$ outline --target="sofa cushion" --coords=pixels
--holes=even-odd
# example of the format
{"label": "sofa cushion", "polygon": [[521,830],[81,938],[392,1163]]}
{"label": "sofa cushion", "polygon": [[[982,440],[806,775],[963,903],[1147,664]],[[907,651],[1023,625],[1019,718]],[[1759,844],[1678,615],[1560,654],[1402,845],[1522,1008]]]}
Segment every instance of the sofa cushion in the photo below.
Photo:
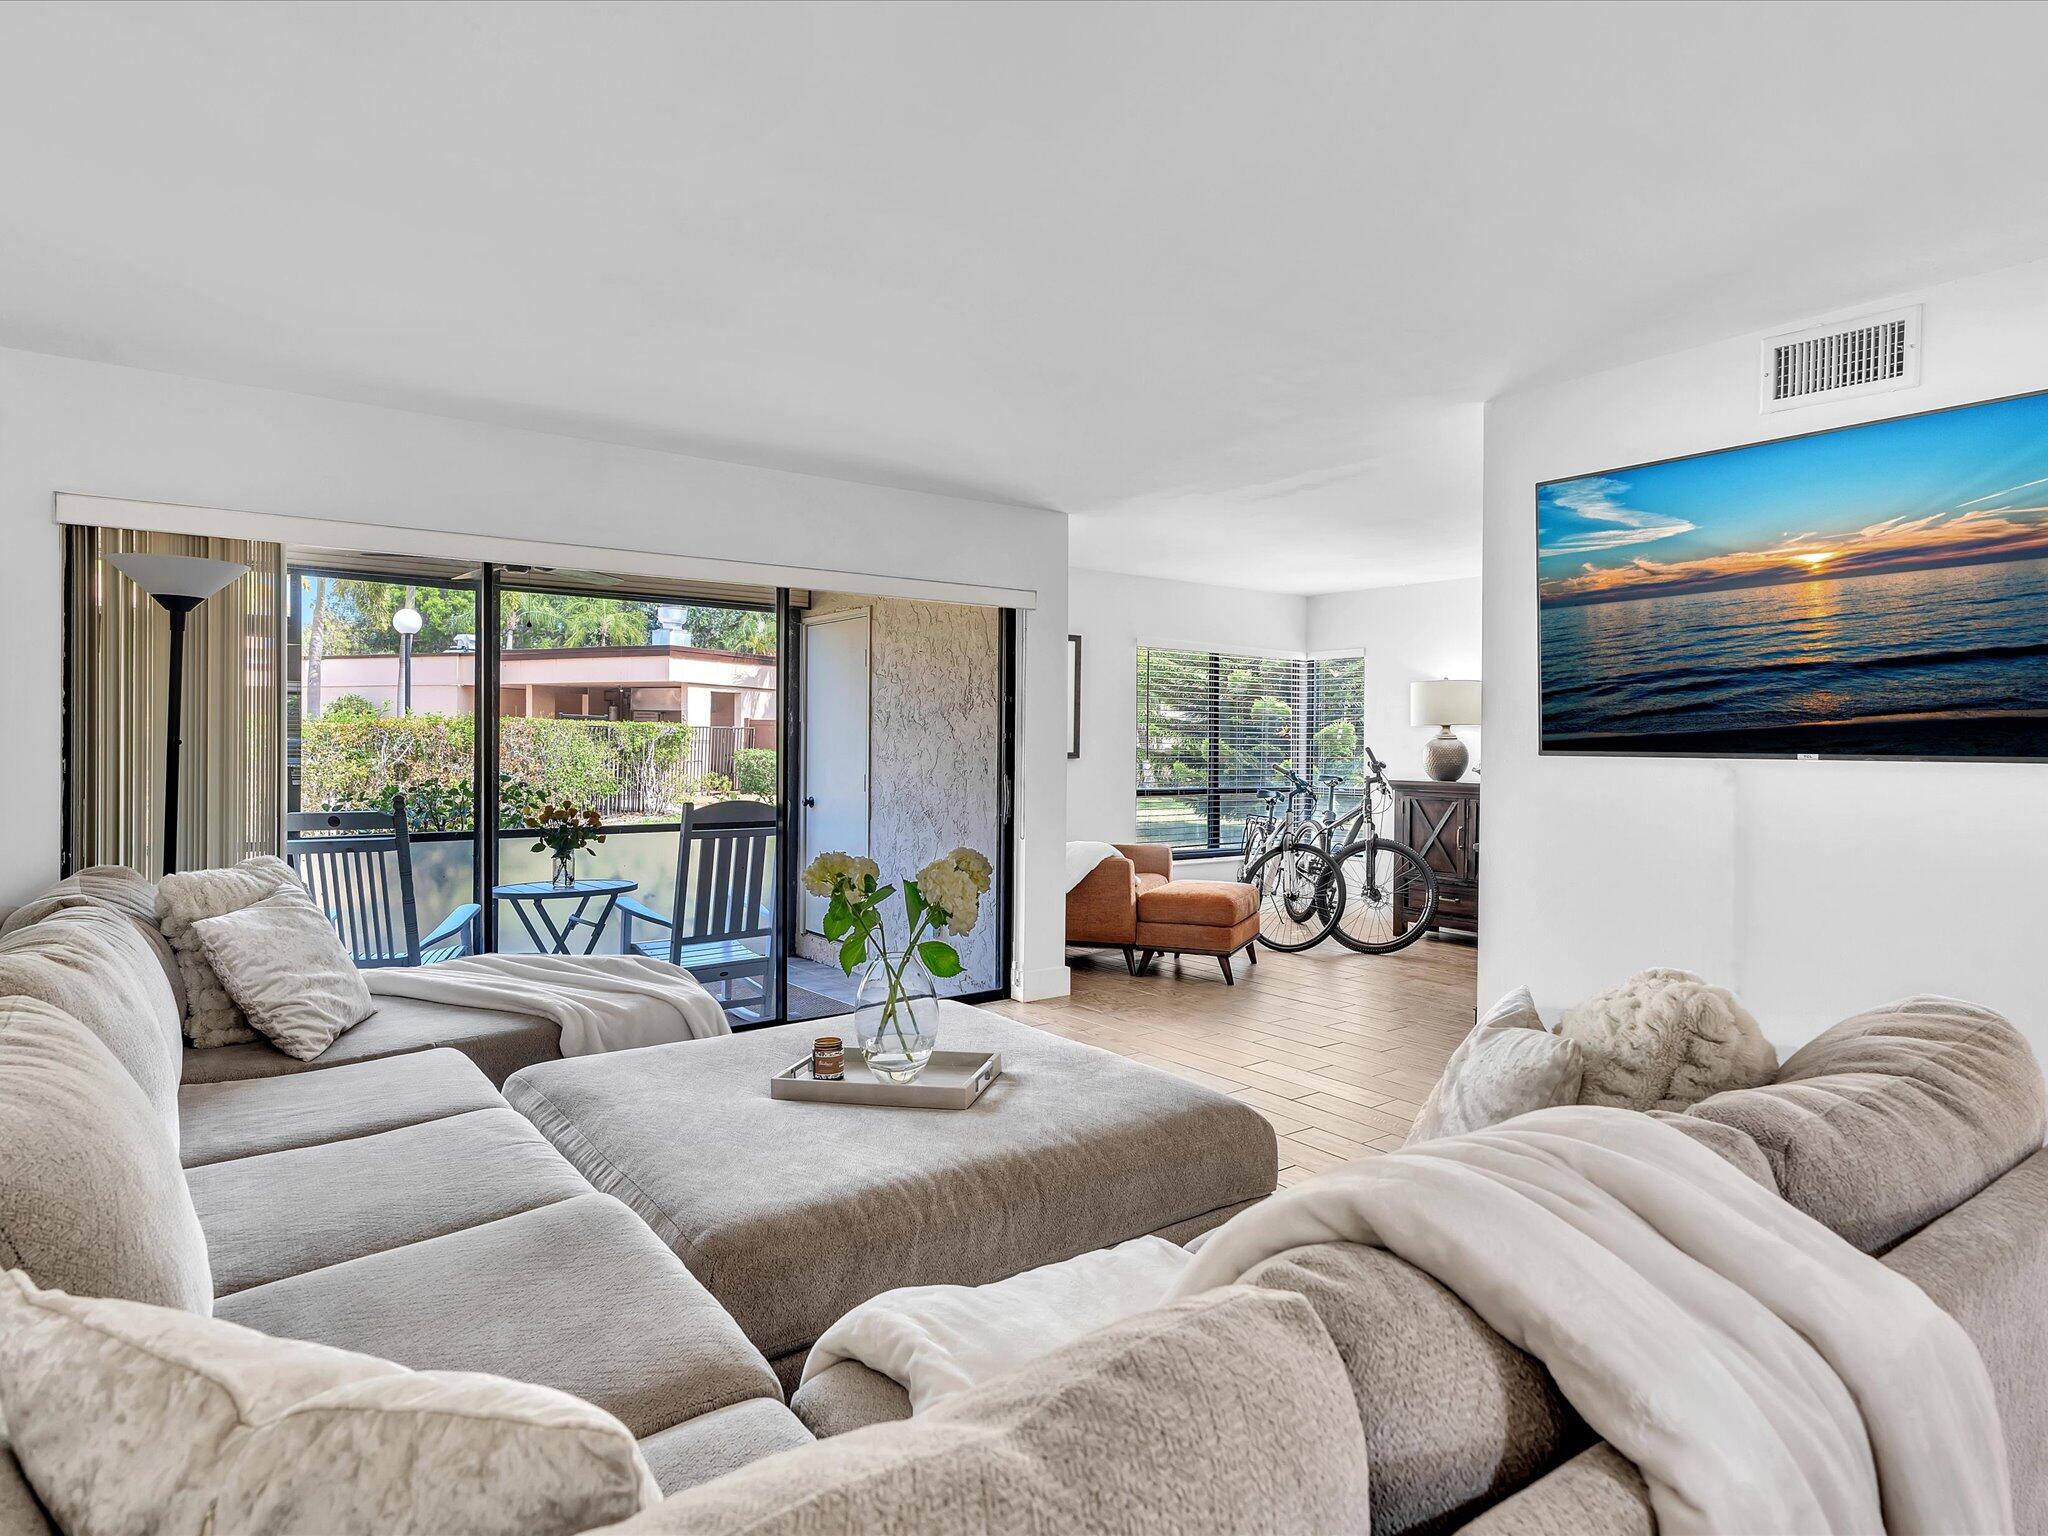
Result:
{"label": "sofa cushion", "polygon": [[12,1452],[7,1436],[4,1422],[0,1422],[0,1531],[9,1536],[58,1536]]}
{"label": "sofa cushion", "polygon": [[699,1485],[770,1455],[811,1444],[814,1436],[779,1399],[756,1398],[724,1407],[662,1431],[640,1442],[640,1451],[665,1496]]}
{"label": "sofa cushion", "polygon": [[1342,1366],[1311,1309],[1297,1297],[1232,1286],[1121,1321],[903,1423],[871,1426],[777,1456],[683,1493],[611,1530],[611,1536],[858,1531],[868,1536],[909,1536],[938,1531],[1129,1532],[1333,1532],[1360,1528],[1367,1507],[1366,1450]]}
{"label": "sofa cushion", "polygon": [[285,862],[271,855],[254,855],[229,868],[198,870],[167,875],[157,886],[157,918],[164,935],[176,953],[186,992],[185,1032],[188,1042],[196,1048],[211,1048],[259,1039],[207,959],[194,923],[254,904],[286,885],[298,885],[297,877]]}
{"label": "sofa cushion", "polygon": [[908,1390],[899,1382],[856,1360],[841,1360],[801,1384],[791,1398],[790,1406],[812,1434],[821,1439],[879,1423],[894,1422],[912,1417]]}
{"label": "sofa cushion", "polygon": [[330,1143],[502,1105],[504,1101],[471,1060],[454,1050],[438,1049],[341,1066],[320,1073],[183,1085],[179,1091],[181,1160],[188,1169],[230,1159]]}
{"label": "sofa cushion", "polygon": [[136,1081],[162,1121],[175,1146],[179,1133],[176,1095],[181,1053],[180,1023],[174,995],[155,956],[126,914],[96,902],[81,902],[51,913],[43,920],[0,938],[0,994],[35,997],[71,1017],[95,1034]]}
{"label": "sofa cushion", "polygon": [[15,1453],[40,1499],[67,1532],[215,1532],[259,1536],[318,1531],[327,1536],[380,1536],[385,1531],[461,1531],[474,1536],[564,1536],[632,1514],[658,1500],[658,1490],[625,1427],[589,1404],[531,1384],[464,1374],[411,1372],[390,1362],[270,1337],[170,1309],[38,1290],[17,1273],[0,1280],[0,1397],[14,1430]]}
{"label": "sofa cushion", "polygon": [[2022,1034],[1989,1009],[1946,998],[1920,995],[1839,1023],[1792,1055],[1771,1085],[1720,1093],[1692,1107],[1691,1114],[1735,1127],[1755,1141],[1771,1164],[1784,1198],[1868,1253],[1880,1251],[1965,1200],[2042,1146],[2048,1113],[2041,1072]]}
{"label": "sofa cushion", "polygon": [[552,1021],[527,1015],[455,1006],[394,996],[378,996],[378,1012],[343,1035],[311,1062],[299,1062],[262,1040],[209,1050],[186,1050],[182,1078],[187,1084],[271,1077],[447,1047],[467,1055],[496,1087],[519,1068],[560,1057],[560,1028]]}
{"label": "sofa cushion", "polygon": [[295,882],[248,906],[192,924],[206,959],[253,1029],[286,1054],[302,1061],[319,1056],[340,1035],[376,1011],[367,983],[340,941],[333,924]]}
{"label": "sofa cushion", "polygon": [[1408,1144],[1484,1129],[1526,1112],[1577,1102],[1583,1065],[1578,1045],[1550,1033],[1544,1026],[1526,986],[1510,992],[1482,1017],[1455,1049],[1424,1102],[1406,1138]]}
{"label": "sofa cushion", "polygon": [[173,1144],[141,1088],[94,1034],[66,1015],[31,998],[0,998],[0,1269],[21,1268],[40,1285],[84,1296],[120,1298],[205,1313],[213,1301],[206,1246]]}
{"label": "sofa cushion", "polygon": [[560,1388],[599,1405],[642,1437],[740,1400],[781,1395],[769,1365],[687,1269],[619,1201],[592,1193],[452,1234],[316,1270],[221,1298],[219,1316],[263,1331],[381,1356],[417,1368],[479,1371]]}
{"label": "sofa cushion", "polygon": [[224,1161],[188,1170],[188,1184],[210,1252],[216,1297],[467,1228],[590,1192],[590,1186],[525,1119],[501,1106],[322,1145]]}
{"label": "sofa cushion", "polygon": [[67,907],[91,903],[114,907],[130,920],[157,960],[174,994],[181,1019],[186,1009],[183,980],[173,949],[159,927],[156,914],[158,895],[156,885],[138,872],[120,865],[94,865],[63,879],[0,919],[0,936],[13,933]]}
{"label": "sofa cushion", "polygon": [[1228,929],[1258,914],[1258,894],[1255,886],[1234,882],[1195,880],[1173,880],[1142,888],[1136,902],[1138,922]]}
{"label": "sofa cushion", "polygon": [[1450,1291],[1419,1270],[1382,1249],[1345,1242],[1309,1246],[1269,1261],[1245,1276],[1245,1283],[1301,1295],[1314,1307],[1343,1361],[1364,1428],[1373,1530],[1450,1529],[1591,1440],[1591,1433],[1558,1392],[1544,1366],[1503,1339]]}

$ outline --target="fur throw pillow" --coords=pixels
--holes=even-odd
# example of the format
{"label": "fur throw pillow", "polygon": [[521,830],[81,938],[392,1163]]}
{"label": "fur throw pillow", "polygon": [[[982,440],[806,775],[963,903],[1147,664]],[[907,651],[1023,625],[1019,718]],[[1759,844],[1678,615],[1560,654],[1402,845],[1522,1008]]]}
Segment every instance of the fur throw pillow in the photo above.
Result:
{"label": "fur throw pillow", "polygon": [[1778,1057],[1756,1021],[1727,988],[1713,986],[1688,971],[1658,968],[1640,971],[1621,984],[1565,1012],[1558,1033],[1577,1042],[1585,1060],[1579,1102],[1643,1110],[1682,1110],[1718,1092],[1768,1083],[1777,1075]]}
{"label": "fur throw pillow", "polygon": [[193,871],[165,876],[158,885],[158,920],[176,955],[187,997],[184,1034],[194,1048],[209,1048],[259,1039],[206,957],[195,923],[256,904],[286,885],[299,885],[296,875],[284,861],[271,855],[255,855],[230,868]]}
{"label": "fur throw pillow", "polygon": [[1578,1046],[1547,1031],[1526,987],[1511,992],[1481,1019],[1454,1052],[1411,1127],[1406,1144],[1480,1130],[1533,1110],[1578,1102],[1583,1064]]}

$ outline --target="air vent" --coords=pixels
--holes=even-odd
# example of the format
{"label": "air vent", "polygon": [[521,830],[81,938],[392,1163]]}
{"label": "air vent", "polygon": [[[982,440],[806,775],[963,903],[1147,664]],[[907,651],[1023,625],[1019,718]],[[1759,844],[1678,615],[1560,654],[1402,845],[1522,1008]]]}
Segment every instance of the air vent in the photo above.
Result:
{"label": "air vent", "polygon": [[1765,412],[1788,409],[1826,399],[1838,399],[1911,387],[1920,381],[1921,308],[1914,307],[1768,338],[1761,348],[1761,407]]}

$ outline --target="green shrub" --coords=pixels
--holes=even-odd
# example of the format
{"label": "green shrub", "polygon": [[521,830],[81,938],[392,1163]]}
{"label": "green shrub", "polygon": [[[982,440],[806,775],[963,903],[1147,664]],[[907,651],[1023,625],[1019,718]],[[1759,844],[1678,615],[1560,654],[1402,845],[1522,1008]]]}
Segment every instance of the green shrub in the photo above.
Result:
{"label": "green shrub", "polygon": [[[406,795],[409,824],[417,831],[472,829],[476,722],[471,716],[420,714],[399,718],[329,708],[321,717],[301,723],[301,805],[328,810],[387,809],[399,793]],[[647,723],[597,723],[537,718],[501,719],[499,790],[503,825],[520,826],[546,801],[569,799],[585,805],[619,795],[632,777],[648,772],[673,783],[687,753],[688,727]]]}
{"label": "green shrub", "polygon": [[777,752],[771,748],[741,747],[734,751],[734,782],[740,795],[772,800],[776,792]]}
{"label": "green shrub", "polygon": [[362,695],[349,693],[338,696],[326,705],[321,716],[322,720],[345,721],[378,719],[384,712],[383,708]]}

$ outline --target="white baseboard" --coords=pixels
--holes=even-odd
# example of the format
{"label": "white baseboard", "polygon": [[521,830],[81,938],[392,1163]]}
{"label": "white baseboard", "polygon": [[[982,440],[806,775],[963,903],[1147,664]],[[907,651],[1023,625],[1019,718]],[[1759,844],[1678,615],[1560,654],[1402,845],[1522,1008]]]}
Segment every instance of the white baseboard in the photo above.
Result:
{"label": "white baseboard", "polygon": [[1071,991],[1071,972],[1065,964],[1059,966],[1019,971],[1013,993],[1017,1000],[1024,1001],[1046,1000],[1068,996]]}

